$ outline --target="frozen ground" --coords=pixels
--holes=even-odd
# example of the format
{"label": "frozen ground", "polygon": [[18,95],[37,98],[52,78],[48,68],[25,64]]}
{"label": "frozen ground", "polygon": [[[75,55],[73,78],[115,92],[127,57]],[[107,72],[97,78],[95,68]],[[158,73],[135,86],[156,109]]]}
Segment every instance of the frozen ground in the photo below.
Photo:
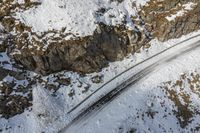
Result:
{"label": "frozen ground", "polygon": [[64,33],[70,33],[66,38],[67,39],[74,36],[79,36],[83,37],[85,36],[92,35],[97,26],[97,23],[102,22],[108,25],[116,25],[124,23],[125,20],[128,26],[134,30],[134,26],[132,21],[130,21],[131,16],[135,16],[137,12],[135,8],[131,3],[135,1],[137,6],[144,5],[148,0],[124,0],[121,2],[116,1],[118,0],[114,0],[111,3],[110,0],[78,0],[74,1],[68,0],[39,0],[43,3],[37,7],[21,12],[17,12],[15,17],[22,21],[26,25],[32,27],[32,31],[40,34],[46,32],[56,30],[54,31],[59,31],[64,30]]}
{"label": "frozen ground", "polygon": [[196,73],[194,75],[198,75],[197,78],[199,80],[200,69],[199,67],[200,63],[199,56],[200,49],[199,48],[195,50],[172,61],[162,65],[162,67],[157,68],[154,72],[149,75],[145,77],[138,83],[130,87],[129,86],[129,90],[121,95],[115,100],[110,103],[104,108],[100,111],[91,115],[86,119],[84,119],[73,125],[65,132],[68,133],[103,133],[101,132],[110,133],[125,133],[133,131],[140,133],[143,132],[175,132],[173,133],[182,132],[199,132],[200,123],[200,116],[199,85],[199,81],[195,82],[195,87],[191,87],[191,81],[194,82],[192,73]]}
{"label": "frozen ground", "polygon": [[[65,132],[98,132],[125,132],[129,131],[148,132],[188,132],[190,131],[197,132],[200,127],[199,122],[199,82],[191,75],[196,75],[200,73],[199,64],[199,48],[192,52],[182,56],[160,67],[152,74],[145,77],[137,84],[129,88],[129,91],[123,94],[96,115],[93,115],[83,122],[78,125],[73,125]],[[163,50],[175,44],[200,33],[200,32],[195,32],[181,38],[162,43],[155,40],[151,41],[151,47],[147,48],[141,48],[140,52],[126,57],[123,61],[114,62],[100,72],[86,75],[80,75],[76,73],[65,71],[47,76],[43,77],[31,72],[26,72],[25,76],[10,73],[0,81],[0,89],[5,82],[10,84],[15,83],[13,87],[13,91],[9,96],[16,96],[28,97],[29,94],[33,95],[32,106],[26,107],[24,112],[7,119],[1,117],[0,122],[0,132],[26,133],[29,132],[56,132],[63,128],[73,118],[66,113],[94,92],[105,83],[125,70]],[[15,17],[21,21],[26,25],[32,27],[33,31],[40,35],[51,30],[62,31],[66,33],[72,33],[64,39],[68,39],[73,36],[84,36],[91,35],[96,28],[98,22],[102,22],[108,25],[116,25],[121,24],[125,19],[128,27],[134,29],[134,25],[130,19],[131,16],[135,16],[135,10],[130,3],[136,1],[137,7],[146,3],[148,0],[125,0],[120,3],[116,2],[109,3],[108,0],[86,0],[78,1],[58,0],[30,0],[33,1],[39,1],[43,3],[36,7],[23,11],[17,11]],[[0,68],[17,72],[22,70],[16,69],[6,53],[0,53]],[[191,2],[185,5],[183,10],[166,18],[171,21],[192,9],[195,4]],[[19,86],[28,88],[28,92],[17,92]],[[15,0],[15,2],[24,3],[24,0]],[[117,84],[110,84],[110,89]],[[33,81],[37,81],[31,85],[28,84]],[[8,105],[14,103],[11,100]],[[180,85],[180,78],[183,83]],[[185,80],[181,77],[185,75]],[[3,37],[0,34],[0,39]],[[16,104],[21,104],[20,101]],[[0,31],[2,27],[0,24]],[[0,97],[2,93],[0,90]]]}
{"label": "frozen ground", "polygon": [[[125,75],[121,75],[120,77],[124,77],[125,80],[130,74],[134,75],[134,73],[140,72],[140,67],[142,71],[147,66],[155,65],[152,72],[151,68],[146,70],[149,71],[150,69],[150,74],[146,76],[144,71],[144,76],[142,80],[149,76],[151,81],[145,80],[144,83],[139,81],[139,86],[141,82],[142,84],[139,89],[143,90],[142,86],[143,87],[147,87],[143,89],[148,89],[152,87],[160,89],[165,96],[160,95],[160,97],[162,100],[167,98],[168,100],[171,99],[175,104],[170,108],[172,112],[175,112],[174,114],[176,118],[181,123],[177,123],[177,129],[182,129],[187,131],[192,130],[198,126],[199,104],[193,105],[193,102],[197,102],[199,101],[187,101],[190,100],[194,97],[198,99],[199,87],[199,83],[196,82],[198,78],[195,77],[193,81],[191,80],[184,80],[180,82],[178,78],[187,73],[188,79],[191,77],[190,74],[195,71],[198,67],[200,63],[198,57],[199,48],[194,47],[194,52],[183,52],[182,49],[187,50],[183,46],[187,44],[193,45],[191,41],[190,42],[186,42],[181,45],[184,45],[173,49],[168,51],[164,54],[159,55],[149,61],[147,61],[132,69],[132,71],[128,71]],[[87,115],[82,114],[82,116],[78,116],[78,120],[73,122],[72,125],[66,127],[64,131],[74,132],[77,130],[72,130],[69,128],[80,129],[79,126],[81,124],[85,125],[89,122],[91,118],[97,114],[101,114],[102,109],[100,108],[98,112],[98,108],[101,104],[96,107],[90,108],[95,111],[88,110],[89,114]],[[185,128],[185,124],[193,120],[193,118],[197,116],[197,120],[196,124],[192,123],[189,127]],[[113,86],[106,86],[104,91],[108,90],[114,86],[118,86],[114,84],[120,82],[121,82],[121,78],[118,78],[118,82],[111,82]],[[187,112],[188,107],[191,102],[192,109],[198,110],[191,113],[191,114]],[[127,103],[129,106],[128,102],[132,103],[133,108],[135,103],[131,102],[136,100],[132,99],[125,102],[122,106],[125,107]],[[150,112],[146,112],[149,117],[154,117],[155,113],[160,111],[157,109],[159,111]],[[114,123],[111,121],[116,119],[114,114],[113,118],[107,118],[111,120],[107,123],[102,120],[102,122],[108,124]],[[164,86],[161,85],[170,82],[175,82],[174,85]],[[113,109],[108,110],[114,113],[116,112],[124,114],[119,110]],[[195,82],[196,90],[192,87],[187,84],[192,84],[194,80],[196,80]],[[159,96],[159,91],[158,91],[156,96],[152,95],[156,92],[153,92],[150,96],[153,98]],[[149,130],[152,132],[160,132],[160,129],[154,130],[157,128]],[[76,115],[78,112],[78,108],[71,114]],[[184,101],[182,105],[178,98],[180,97]],[[101,130],[90,130],[95,132],[103,131]],[[160,59],[157,65],[156,58]],[[167,103],[164,102],[162,106],[166,106]],[[141,98],[143,98],[148,97],[142,95]],[[145,109],[144,105],[140,110]],[[103,105],[101,106],[107,108],[105,102],[105,106]],[[166,128],[162,131],[167,131],[168,129]],[[90,131],[87,127],[86,132]],[[107,106],[111,106],[109,105],[113,103],[109,103]],[[138,113],[138,110],[134,110],[134,111]],[[174,58],[173,59],[174,53],[176,53]],[[178,87],[174,88],[175,84]],[[166,93],[169,93],[169,98]],[[94,100],[90,99],[91,103]],[[126,113],[130,113],[127,111],[123,112]],[[174,49],[178,49],[178,52],[175,50]],[[181,50],[179,47],[183,47]],[[151,74],[155,76],[151,77]],[[176,106],[178,111],[176,112]],[[169,117],[166,114],[165,117]],[[137,131],[141,133],[141,130]],[[110,130],[105,132],[111,132]],[[136,102],[140,103],[139,100]],[[107,115],[104,114],[106,118]],[[180,85],[179,82],[181,83],[181,87]],[[199,41],[197,44],[199,45]],[[177,58],[180,56],[181,58]],[[179,91],[177,88],[179,87]],[[129,90],[129,94],[131,93]],[[190,116],[192,114],[193,117]],[[101,116],[98,118],[102,118]],[[125,97],[121,96],[126,99]],[[195,41],[195,39],[192,40]],[[91,122],[94,123],[94,121]],[[175,129],[172,130],[175,131]],[[172,57],[172,62],[171,60]],[[198,75],[198,70],[197,73]],[[134,126],[136,125],[131,125]],[[117,131],[112,131],[115,132]]]}
{"label": "frozen ground", "polygon": [[[3,118],[0,119],[0,129],[4,132],[40,132],[42,131],[51,132],[59,130],[64,127],[66,122],[70,119],[70,116],[67,116],[66,113],[68,111],[84,99],[102,85],[109,80],[115,76],[122,72],[128,68],[161,51],[183,40],[195,35],[199,34],[199,32],[195,32],[179,39],[171,40],[167,42],[163,43],[153,40],[150,48],[145,48],[141,49],[141,52],[134,55],[129,55],[125,60],[118,62],[110,63],[109,67],[102,70],[102,72],[90,74],[83,77],[75,73],[69,72],[64,72],[58,73],[63,75],[63,77],[71,77],[71,86],[60,86],[59,90],[54,94],[57,96],[52,96],[52,92],[47,90],[43,88],[43,84],[39,84],[33,87],[33,105],[30,109],[19,115],[17,115],[7,120]],[[104,130],[109,132],[110,129],[113,133],[115,131],[117,126],[128,118],[127,122],[132,120],[133,118],[128,119],[129,114],[129,109],[125,106],[130,104],[135,107],[142,108],[144,107],[144,111],[147,107],[144,101],[148,101],[148,98],[141,99],[146,96],[147,93],[152,92],[149,94],[161,94],[161,92],[155,92],[156,88],[163,82],[170,80],[176,80],[182,73],[191,71],[198,70],[199,62],[199,51],[197,50],[187,55],[182,57],[181,57],[165,66],[157,71],[152,77],[144,80],[131,92],[130,91],[130,96],[124,97],[125,101],[122,102],[127,102],[131,101],[130,103],[122,104],[117,99],[116,103],[111,106],[107,108],[113,108],[110,113],[120,113],[122,112],[112,111],[120,108],[119,107],[123,108],[119,110],[125,111],[121,115],[117,115],[121,117],[112,118],[106,111],[101,112],[108,114],[104,116],[98,114],[103,118],[108,115],[109,119],[113,118],[113,121],[107,121],[113,123],[112,125],[104,125],[105,121],[102,119],[98,122],[98,116],[93,118],[92,122],[96,123],[96,129],[105,128]],[[100,83],[93,83],[91,78],[97,75],[103,76]],[[46,77],[41,77],[46,81],[54,83],[55,76],[51,75]],[[86,126],[83,131],[88,132],[93,130],[97,132],[102,130],[96,130],[91,127],[90,128]],[[140,128],[143,129],[142,121],[140,119]],[[133,114],[137,112],[134,112],[135,108],[132,108]],[[35,74],[31,73],[31,76],[35,77]],[[112,128],[106,128],[106,126],[114,127]],[[177,125],[174,129],[179,128]],[[159,74],[159,80],[154,80],[158,78]],[[129,97],[134,99],[128,99]],[[121,106],[115,106],[117,105],[123,105]],[[81,80],[81,82],[77,81]],[[78,127],[75,129],[79,129]],[[4,60],[5,58],[1,59]],[[138,102],[131,102],[136,101]]]}

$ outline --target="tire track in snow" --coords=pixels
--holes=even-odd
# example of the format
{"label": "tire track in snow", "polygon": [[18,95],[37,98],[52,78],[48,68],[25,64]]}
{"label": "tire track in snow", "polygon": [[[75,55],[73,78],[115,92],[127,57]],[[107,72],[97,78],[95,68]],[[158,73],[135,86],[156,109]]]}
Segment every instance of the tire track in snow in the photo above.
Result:
{"label": "tire track in snow", "polygon": [[[117,97],[121,94],[127,90],[128,86],[130,86],[134,84],[143,78],[150,73],[153,72],[156,67],[175,58],[176,58],[180,55],[184,54],[193,50],[194,49],[198,48],[200,45],[200,41],[198,41],[196,42],[190,45],[190,46],[186,48],[182,48],[181,50],[174,54],[164,58],[162,58],[156,62],[147,67],[136,74],[132,76],[124,82],[119,85],[115,88],[106,94],[101,96],[100,99],[99,99],[93,103],[88,107],[83,109],[82,110],[67,126],[63,128],[60,132],[64,132],[71,126],[75,124],[75,125],[79,122],[89,117],[89,113],[91,115],[95,113],[97,113],[101,110],[108,104]],[[124,73],[145,62],[177,46],[187,41],[195,38],[200,36],[200,35],[195,35],[197,36],[192,37],[181,42],[171,47],[166,49],[155,55],[137,64],[123,72],[118,75],[103,85],[89,96],[68,112],[69,113],[73,112],[77,108],[87,100],[99,90],[103,88],[105,85],[110,83],[115,79],[122,75]]]}

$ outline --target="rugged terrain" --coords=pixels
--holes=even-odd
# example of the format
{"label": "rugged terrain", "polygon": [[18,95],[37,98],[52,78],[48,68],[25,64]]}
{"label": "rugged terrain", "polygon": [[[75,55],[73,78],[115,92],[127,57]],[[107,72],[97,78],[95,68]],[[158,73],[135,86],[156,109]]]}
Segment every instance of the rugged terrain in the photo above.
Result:
{"label": "rugged terrain", "polygon": [[[51,20],[43,24],[48,24],[52,27],[47,30],[45,27],[43,31],[37,31],[37,25],[32,25],[31,17],[27,18],[27,13],[36,18],[37,13],[33,14],[33,11],[37,12],[41,7],[46,8],[51,5],[46,5],[39,2],[26,1],[23,3],[12,2],[15,4],[11,4],[11,1],[6,1],[1,4],[2,15],[1,19],[4,29],[4,33],[7,37],[4,42],[6,46],[12,42],[12,47],[9,52],[14,60],[18,63],[22,65],[26,68],[45,75],[62,70],[71,70],[79,72],[88,73],[101,70],[104,67],[111,61],[121,60],[130,53],[134,53],[149,42],[153,38],[157,38],[161,41],[165,41],[169,39],[176,38],[199,29],[199,1],[197,0],[192,2],[188,1],[150,1],[144,6],[139,8],[135,2],[129,3],[131,2],[124,0],[126,1],[115,1],[110,4],[115,3],[116,8],[120,8],[122,4],[128,4],[129,7],[126,7],[125,11],[119,14],[120,19],[115,13],[114,6],[111,5],[107,7],[103,4],[109,4],[107,3],[97,5],[97,9],[92,10],[93,16],[96,19],[93,30],[84,30],[80,33],[72,29],[68,30],[68,27],[57,27],[50,23]],[[67,13],[70,11],[63,9],[58,0],[54,2],[59,5],[55,9],[55,15],[59,14],[60,10]],[[126,10],[133,10],[135,14],[131,13],[125,14]],[[108,19],[112,22],[102,21],[102,15],[104,19]],[[74,26],[79,26],[78,22],[71,23],[76,25]],[[39,17],[35,19],[41,21]],[[113,9],[114,11],[109,11]],[[87,34],[87,32],[92,32]]]}
{"label": "rugged terrain", "polygon": [[[142,0],[84,0],[80,1],[62,0],[2,0],[0,3],[0,118],[0,131],[13,131],[9,121],[18,117],[23,118],[27,112],[34,112],[36,119],[50,123],[56,121],[57,116],[52,116],[47,112],[42,112],[51,105],[44,106],[40,101],[54,99],[51,101],[63,101],[56,103],[57,110],[67,110],[75,105],[86,97],[107,81],[129,67],[138,62],[138,57],[140,61],[168,47],[168,40],[174,39],[178,42],[180,38],[198,32],[200,28],[200,0],[195,0],[191,1],[187,0]],[[185,130],[194,116],[199,117],[199,112],[198,107],[194,108],[190,108],[192,101],[185,92],[180,92],[174,88],[180,88],[180,91],[185,88],[185,84],[190,84],[189,88],[192,95],[198,95],[199,83],[199,72],[186,72],[176,81],[169,81],[163,82],[161,88],[166,94],[167,99],[173,103],[177,110],[172,110],[173,114],[181,128]],[[156,112],[145,113],[149,118],[154,116]],[[45,94],[46,100],[35,93]],[[43,107],[41,110],[36,110],[36,106]],[[197,126],[191,130],[198,131],[199,127]],[[44,90],[38,92],[38,88],[44,88]],[[183,105],[180,99],[185,100]]]}

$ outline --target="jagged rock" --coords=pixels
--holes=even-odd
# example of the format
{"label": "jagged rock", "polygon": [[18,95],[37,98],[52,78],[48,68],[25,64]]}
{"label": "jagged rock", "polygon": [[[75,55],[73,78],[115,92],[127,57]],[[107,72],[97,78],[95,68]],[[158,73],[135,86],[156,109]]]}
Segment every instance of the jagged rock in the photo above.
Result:
{"label": "jagged rock", "polygon": [[145,43],[145,39],[142,40],[142,34],[138,31],[139,32],[131,31],[127,31],[125,26],[121,26],[117,27],[104,25],[105,24],[100,24],[99,28],[95,31],[93,36],[83,37],[85,38],[79,38],[76,40],[63,41],[60,43],[54,43],[50,44],[48,48],[45,52],[39,53],[32,55],[30,54],[29,49],[21,51],[21,54],[16,54],[12,57],[19,63],[29,69],[45,75],[62,70],[71,70],[80,72],[84,73],[88,73],[98,71],[107,65],[109,61],[114,61],[123,59],[128,53],[135,52],[135,50],[141,47]]}
{"label": "jagged rock", "polygon": [[91,78],[91,79],[93,83],[100,83],[104,80],[101,78],[103,78],[102,74],[101,76],[99,75],[97,75]]}
{"label": "jagged rock", "polygon": [[11,117],[17,115],[15,114],[20,114],[25,111],[24,110],[24,109],[32,105],[32,104],[29,100],[28,98],[16,95],[12,96],[12,95],[10,96],[3,96],[2,100],[1,98],[0,101],[0,113],[3,117],[7,119]]}
{"label": "jagged rock", "polygon": [[167,17],[175,14],[180,11],[184,9],[184,4],[187,4],[192,1],[188,0],[179,0],[181,1],[173,0],[168,1],[170,0],[161,1],[157,0],[155,1],[151,0],[147,5],[143,7],[141,11],[139,13],[144,21],[145,21],[145,25],[147,30],[152,33],[153,37],[157,38],[161,41],[165,41],[173,38],[177,38],[181,36],[197,30],[200,29],[200,19],[199,15],[200,11],[199,5],[200,7],[200,0],[195,0],[191,2],[195,3],[192,10],[185,10],[185,13],[181,16],[177,16],[174,20],[170,21],[165,17]]}
{"label": "jagged rock", "polygon": [[[5,29],[5,32],[9,33],[13,32],[14,34],[10,35],[7,44],[12,44],[12,48],[9,48],[9,53],[16,61],[19,64],[30,70],[46,75],[52,73],[63,70],[72,70],[78,72],[84,73],[88,73],[101,70],[103,67],[107,66],[110,61],[122,60],[128,53],[134,52],[144,45],[147,40],[145,36],[141,30],[129,30],[126,26],[125,22],[120,25],[114,26],[107,25],[102,23],[98,23],[99,27],[98,26],[92,35],[83,37],[77,37],[73,39],[68,40],[62,39],[67,36],[62,32],[66,30],[64,27],[62,31],[49,31],[44,33],[43,32],[41,36],[33,32],[30,27],[29,27],[17,20],[13,16],[13,11],[18,8],[22,10],[41,4],[36,2],[26,1],[24,3],[20,4],[16,2],[12,3],[8,0],[5,0],[0,7],[1,22]],[[45,38],[48,33],[54,33],[59,34],[59,37],[49,38]],[[122,3],[124,0],[112,0],[109,2],[115,2]],[[109,9],[105,9],[101,8],[101,13],[105,13]],[[48,44],[48,46],[44,51],[43,48],[49,40],[51,40]],[[33,39],[36,37],[38,39]]]}
{"label": "jagged rock", "polygon": [[[46,75],[63,70],[70,70],[82,73],[89,73],[101,70],[104,67],[108,65],[108,62],[122,60],[127,54],[136,52],[151,39],[149,37],[150,32],[154,38],[157,38],[161,41],[165,41],[172,38],[176,38],[196,30],[200,29],[200,16],[198,15],[200,11],[199,4],[200,6],[200,1],[196,0],[192,1],[198,5],[195,5],[192,10],[187,10],[183,16],[176,17],[173,21],[168,21],[165,17],[175,14],[184,8],[183,5],[191,1],[187,0],[167,0],[163,1],[157,0],[151,0],[143,7],[141,7],[141,11],[139,13],[139,18],[131,17],[136,26],[136,30],[130,30],[123,24],[114,26],[98,23],[98,26],[92,35],[83,37],[78,37],[68,40],[64,40],[65,36],[63,32],[65,28],[61,31],[52,30],[44,33],[40,36],[33,32],[32,33],[31,27],[26,26],[22,23],[14,19],[10,12],[9,8],[0,5],[0,10],[2,10],[2,15],[1,19],[7,33],[13,31],[14,33],[8,42],[8,43],[12,42],[13,45],[9,52],[19,65],[20,64],[30,70]],[[39,3],[29,3],[25,2],[25,4],[19,5],[13,5],[12,10],[16,7],[25,8],[30,8],[29,5],[36,5]],[[50,33],[55,33],[60,35],[51,39],[44,37]],[[104,13],[107,9],[100,8],[99,12]],[[123,2],[122,0],[112,0],[114,1]],[[45,46],[46,50],[42,50]],[[6,0],[5,3],[10,3]],[[35,37],[39,39],[39,40],[33,38]],[[46,46],[48,40],[48,46]]]}
{"label": "jagged rock", "polygon": [[56,85],[52,84],[47,84],[47,89],[52,91],[55,92],[59,89],[58,88]]}
{"label": "jagged rock", "polygon": [[65,85],[66,86],[70,85],[71,81],[71,79],[69,78],[59,78],[55,81],[57,82],[61,85]]}

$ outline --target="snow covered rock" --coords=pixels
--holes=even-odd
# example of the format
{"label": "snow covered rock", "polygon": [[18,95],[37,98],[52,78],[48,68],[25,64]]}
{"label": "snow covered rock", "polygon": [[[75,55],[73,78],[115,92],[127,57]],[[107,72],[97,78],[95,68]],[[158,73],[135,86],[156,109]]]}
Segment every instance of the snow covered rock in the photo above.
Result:
{"label": "snow covered rock", "polygon": [[13,44],[10,54],[15,59],[17,63],[32,71],[45,75],[64,70],[71,70],[83,73],[88,73],[101,70],[103,67],[107,66],[109,62],[123,59],[127,54],[136,52],[138,50],[144,45],[146,45],[152,36],[162,41],[179,37],[184,34],[200,29],[199,16],[199,0],[192,1],[178,1],[174,0],[169,2],[168,0],[163,1],[143,0],[144,1],[136,0],[79,0],[75,1],[71,0],[45,0],[11,1],[5,0],[0,7],[2,17],[0,19],[6,31],[9,35],[8,44]]}
{"label": "snow covered rock", "polygon": [[14,57],[19,63],[28,68],[35,71],[43,74],[47,74],[65,69],[68,70],[72,70],[85,73],[97,71],[106,66],[109,61],[122,60],[128,53],[133,52],[143,45],[146,40],[142,36],[141,32],[130,31],[134,36],[138,36],[135,41],[135,44],[130,44],[128,33],[124,26],[115,27],[113,26],[109,26],[102,24],[99,29],[95,31],[94,35],[82,38],[75,40],[71,40],[59,42],[56,42],[48,46],[47,50],[42,52],[42,54],[35,54],[33,55],[26,51],[22,52],[22,54],[15,54]]}
{"label": "snow covered rock", "polygon": [[168,0],[161,1],[157,0],[156,1],[150,0],[142,9],[139,14],[145,22],[146,29],[148,29],[148,31],[152,33],[153,37],[157,38],[161,41],[165,41],[174,38],[178,38],[182,36],[197,30],[200,29],[200,15],[199,17],[200,10],[199,5],[200,7],[200,1],[198,0],[191,1],[189,0],[183,0],[179,1],[175,0],[168,1]]}
{"label": "snow covered rock", "polygon": [[[106,66],[111,61],[121,60],[129,53],[134,52],[137,50],[148,41],[145,31],[142,27],[143,26],[134,24],[134,19],[137,19],[137,13],[136,6],[138,6],[145,3],[146,1],[141,2],[133,0],[114,1],[106,0],[83,0],[79,1],[65,0],[50,0],[34,1],[29,1],[8,3],[6,0],[0,9],[7,9],[8,11],[3,13],[4,15],[1,19],[6,31],[10,33],[13,46],[12,52],[10,53],[17,63],[21,64],[28,69],[40,73],[44,75],[63,70],[71,70],[86,73],[97,71]],[[6,4],[14,6],[11,9],[6,6]]]}

